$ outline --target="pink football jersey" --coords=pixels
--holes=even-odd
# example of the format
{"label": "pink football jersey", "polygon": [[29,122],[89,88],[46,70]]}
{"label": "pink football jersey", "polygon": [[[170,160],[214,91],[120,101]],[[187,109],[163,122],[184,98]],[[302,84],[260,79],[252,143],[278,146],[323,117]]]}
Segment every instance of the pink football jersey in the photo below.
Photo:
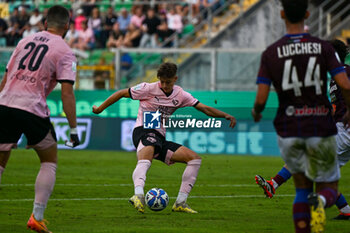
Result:
{"label": "pink football jersey", "polygon": [[[143,126],[143,113],[146,111],[155,112],[158,110],[161,114],[161,119],[167,118],[173,114],[178,108],[190,106],[195,106],[199,101],[189,93],[183,90],[180,86],[174,85],[172,93],[168,96],[164,93],[160,85],[160,81],[152,83],[141,83],[129,89],[130,94],[132,99],[140,100],[140,103],[136,122],[135,127]],[[157,129],[161,134],[165,136],[166,131],[161,120],[161,128]]]}
{"label": "pink football jersey", "polygon": [[74,83],[76,75],[76,58],[69,46],[65,42],[62,37],[45,31],[41,31],[21,40],[14,51],[7,66],[7,81],[5,87],[0,93],[0,105],[2,105],[27,111],[44,118],[49,117],[50,113],[46,102],[46,98],[56,85],[57,83],[62,81]]}

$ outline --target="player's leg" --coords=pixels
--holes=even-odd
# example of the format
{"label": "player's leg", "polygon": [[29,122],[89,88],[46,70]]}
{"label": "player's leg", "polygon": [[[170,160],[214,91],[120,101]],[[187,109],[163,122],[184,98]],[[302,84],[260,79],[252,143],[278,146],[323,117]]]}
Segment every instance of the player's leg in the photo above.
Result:
{"label": "player's leg", "polygon": [[275,190],[284,183],[290,179],[292,175],[288,169],[287,165],[285,165],[276,175],[276,176],[272,178],[273,186]]}
{"label": "player's leg", "polygon": [[154,157],[156,152],[158,153],[160,149],[165,138],[158,133],[154,130],[146,130],[141,127],[136,127],[133,132],[133,142],[136,148],[137,154],[137,164],[133,172],[132,178],[134,183],[135,195],[144,195],[144,187],[146,179],[146,175],[149,168]]}
{"label": "player's leg", "polygon": [[307,159],[305,162],[305,175],[316,183],[316,193],[309,194],[309,202],[311,209],[311,230],[314,232],[323,232],[326,218],[324,208],[327,208],[335,204],[337,198],[338,182],[340,175],[340,171],[336,151],[335,152],[336,145],[334,135],[329,137],[313,137],[306,139],[306,147]]}
{"label": "player's leg", "polygon": [[38,232],[50,232],[46,226],[44,218],[44,213],[55,184],[56,179],[57,157],[57,145],[56,134],[49,118],[41,118],[33,114],[22,111],[20,112],[23,125],[23,130],[28,142],[27,148],[33,148],[36,152],[40,160],[40,168],[35,183],[35,198],[33,206],[33,211],[27,223],[28,228]]}
{"label": "player's leg", "polygon": [[288,169],[287,165],[284,165],[280,171],[270,180],[267,180],[262,177],[263,176],[257,175],[255,177],[256,183],[263,189],[266,196],[266,197],[271,198],[273,197],[277,188],[290,179],[292,175]]}
{"label": "player's leg", "polygon": [[[154,146],[145,146],[137,152],[137,155],[138,161],[133,173],[132,177],[134,185],[134,194],[129,200],[129,201],[139,212],[144,213],[145,202],[144,199],[144,189],[146,178],[147,171],[149,170],[154,154],[155,149]],[[142,142],[140,142],[141,146]]]}
{"label": "player's leg", "polygon": [[201,163],[201,157],[199,156],[193,151],[186,147],[180,146],[172,155],[170,161],[173,162],[177,162],[188,163],[183,173],[182,177],[182,181],[178,195],[178,196],[173,207],[173,211],[193,213],[197,213],[197,211],[192,210],[187,204],[187,198],[195,183]]}
{"label": "player's leg", "polygon": [[[335,204],[339,210],[340,211],[339,215],[332,219],[339,220],[350,220],[350,207],[342,193],[341,194],[338,190],[338,195]],[[350,153],[348,150],[347,153],[344,153],[340,155],[338,153],[338,157],[340,168],[344,166],[350,159]]]}
{"label": "player's leg", "polygon": [[57,145],[55,144],[44,150],[35,149],[40,159],[41,164],[39,172],[36,179],[35,186],[35,198],[33,210],[33,213],[36,220],[41,221],[44,219],[44,212],[54,187],[56,178],[57,158]]}
{"label": "player's leg", "polygon": [[44,218],[44,213],[47,206],[48,201],[50,197],[54,187],[56,179],[57,157],[57,146],[55,138],[50,131],[48,134],[41,142],[34,146],[29,146],[34,148],[40,160],[41,165],[36,179],[35,186],[35,198],[33,206],[33,210],[32,214],[27,223],[28,228],[38,232],[50,232],[46,226]]}
{"label": "player's leg", "polygon": [[[340,168],[344,166],[350,159],[350,131],[344,127],[344,124],[340,122],[336,124],[338,132],[336,136],[337,152],[339,164]],[[338,216],[333,219],[337,220],[350,220],[350,207],[347,202],[344,196],[339,192],[338,191],[338,196],[336,201],[336,205],[340,212]]]}
{"label": "player's leg", "polygon": [[0,151],[0,183],[1,185],[1,181],[2,173],[3,173],[7,163],[10,156],[11,151]]}
{"label": "player's leg", "polygon": [[144,189],[146,178],[147,172],[151,165],[151,163],[156,153],[158,153],[165,138],[158,133],[154,130],[146,130],[141,127],[136,127],[133,132],[133,142],[137,150],[137,157],[138,161],[133,173],[132,177],[134,184],[134,190],[135,194],[128,200],[139,212],[144,213],[145,204],[144,193]]}
{"label": "player's leg", "polygon": [[33,212],[27,223],[28,228],[38,232],[50,232],[46,226],[44,218],[44,213],[49,199],[53,190],[55,183],[56,178],[57,158],[57,145],[56,143],[47,148],[43,149],[39,147],[37,148],[34,147],[40,159],[41,164],[39,172],[36,179],[35,186],[35,198],[33,208]]}
{"label": "player's leg", "polygon": [[319,196],[321,199],[324,207],[326,208],[330,207],[335,204],[336,201],[338,196],[337,193],[338,185],[338,181],[333,181],[335,182],[317,182],[316,185],[316,191]]}
{"label": "player's leg", "polygon": [[305,171],[307,168],[307,156],[305,152],[306,144],[306,140],[302,138],[298,138],[294,137],[286,138],[278,137],[278,142],[282,157],[289,170],[293,175],[294,182],[296,194],[293,204],[293,219],[295,228],[295,232],[299,233],[306,232],[310,232],[310,208],[308,199],[308,195],[312,193],[313,181],[305,175]]}
{"label": "player's leg", "polygon": [[316,185],[316,193],[311,193],[308,197],[309,202],[310,206],[311,219],[310,224],[312,233],[313,232],[323,232],[324,230],[324,226],[326,222],[325,210],[324,209],[329,207],[333,205],[335,203],[337,196],[337,181],[333,182],[323,182],[321,183],[317,182]]}
{"label": "player's leg", "polygon": [[144,195],[144,188],[146,179],[146,175],[149,168],[150,168],[153,157],[155,151],[154,146],[147,146],[137,152],[137,157],[138,161],[135,169],[132,176],[134,184],[135,192],[136,196],[137,195],[139,194]]}
{"label": "player's leg", "polygon": [[17,115],[15,111],[14,113],[14,109],[10,108],[0,105],[0,185],[1,183],[1,178],[4,171],[9,158],[10,157],[11,149],[16,147],[17,145],[18,140],[19,140],[22,133],[22,128],[20,123],[21,123],[17,118],[16,120]]}
{"label": "player's leg", "polygon": [[303,173],[295,173],[294,175],[293,173],[293,178],[296,190],[296,195],[293,204],[293,217],[295,229],[295,232],[299,233],[310,232],[310,222],[311,218],[310,213],[310,207],[308,197],[312,192],[313,190],[313,182],[306,177]]}
{"label": "player's leg", "polygon": [[338,193],[338,197],[337,198],[336,203],[335,203],[340,212],[339,215],[332,219],[339,220],[350,220],[350,207],[342,193]]}

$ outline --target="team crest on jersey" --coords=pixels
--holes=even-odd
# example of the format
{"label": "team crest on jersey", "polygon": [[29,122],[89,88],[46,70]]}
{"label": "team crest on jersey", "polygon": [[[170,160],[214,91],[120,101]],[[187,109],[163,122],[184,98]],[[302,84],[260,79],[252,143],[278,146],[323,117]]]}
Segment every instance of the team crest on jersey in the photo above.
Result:
{"label": "team crest on jersey", "polygon": [[175,106],[177,106],[179,102],[178,100],[173,99],[172,102]]}

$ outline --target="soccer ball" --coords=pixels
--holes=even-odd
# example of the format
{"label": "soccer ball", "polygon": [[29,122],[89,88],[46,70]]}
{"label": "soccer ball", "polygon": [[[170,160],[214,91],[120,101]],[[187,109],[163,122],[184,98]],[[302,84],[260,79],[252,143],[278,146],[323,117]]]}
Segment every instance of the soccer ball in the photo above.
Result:
{"label": "soccer ball", "polygon": [[146,193],[145,197],[145,201],[147,205],[151,210],[156,211],[160,211],[164,209],[165,209],[169,202],[169,198],[168,194],[162,189],[160,188],[152,188]]}

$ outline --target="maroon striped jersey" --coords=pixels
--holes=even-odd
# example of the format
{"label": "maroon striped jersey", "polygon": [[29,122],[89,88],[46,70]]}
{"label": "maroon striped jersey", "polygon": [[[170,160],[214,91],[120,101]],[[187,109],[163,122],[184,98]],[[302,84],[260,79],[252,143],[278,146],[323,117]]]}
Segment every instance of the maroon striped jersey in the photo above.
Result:
{"label": "maroon striped jersey", "polygon": [[334,120],[332,116],[332,108],[327,96],[327,71],[333,76],[344,71],[344,66],[340,63],[339,58],[331,44],[322,40],[305,33],[301,34],[286,35],[270,46],[263,52],[257,80],[257,84],[273,85],[278,95],[279,105],[274,121],[274,125],[278,135],[282,137],[324,137],[336,134],[337,132]]}
{"label": "maroon striped jersey", "polygon": [[[335,79],[331,79],[330,86],[330,94],[331,102],[333,106],[334,114],[334,118],[336,122],[341,122],[345,113],[346,113],[346,106],[345,101],[342,95],[341,90],[334,80]],[[346,65],[345,66],[348,78],[350,78],[350,66]]]}

